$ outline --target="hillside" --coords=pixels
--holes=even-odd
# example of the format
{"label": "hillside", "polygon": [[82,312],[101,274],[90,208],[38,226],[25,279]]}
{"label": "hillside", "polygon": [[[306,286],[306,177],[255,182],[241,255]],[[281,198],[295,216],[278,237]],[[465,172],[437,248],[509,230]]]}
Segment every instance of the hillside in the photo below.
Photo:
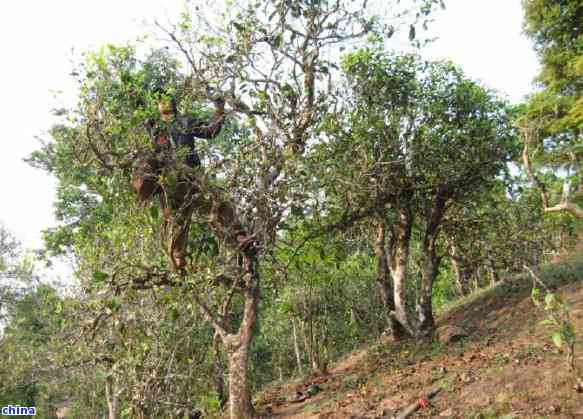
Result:
{"label": "hillside", "polygon": [[[256,402],[258,411],[263,417],[319,419],[376,418],[390,418],[424,394],[436,387],[443,388],[428,407],[419,411],[411,417],[503,418],[583,418],[583,394],[575,391],[573,375],[567,371],[564,354],[557,350],[549,338],[550,328],[539,324],[545,314],[533,304],[530,293],[533,282],[525,275],[520,275],[468,297],[443,310],[437,326],[454,325],[463,327],[470,337],[449,344],[413,342],[398,343],[383,341],[353,353],[333,366],[327,375],[306,377],[280,386],[265,389]],[[541,268],[542,279],[570,305],[572,320],[579,335],[583,332],[583,258],[579,253]],[[297,391],[304,393],[311,383],[317,383],[322,389],[318,394],[302,402],[290,402]],[[583,366],[583,353],[579,347],[575,354],[576,365]]]}

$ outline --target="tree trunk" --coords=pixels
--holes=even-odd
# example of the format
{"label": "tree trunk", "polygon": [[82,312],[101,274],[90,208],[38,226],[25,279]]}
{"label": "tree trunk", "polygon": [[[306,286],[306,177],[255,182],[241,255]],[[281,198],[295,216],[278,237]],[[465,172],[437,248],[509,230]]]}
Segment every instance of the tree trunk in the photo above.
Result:
{"label": "tree trunk", "polygon": [[316,351],[315,347],[316,345],[313,338],[311,323],[312,321],[311,314],[308,323],[309,321],[309,331],[307,331],[308,328],[305,321],[301,322],[301,327],[304,343],[308,356],[309,361],[312,371],[318,371],[318,365]]}
{"label": "tree trunk", "polygon": [[495,258],[493,255],[493,251],[489,242],[485,241],[485,245],[487,261],[487,269],[489,273],[490,277],[490,285],[492,286],[498,282],[499,282],[499,278],[498,273],[496,269],[496,265]]}
{"label": "tree trunk", "polygon": [[460,262],[455,257],[451,257],[450,259],[453,270],[456,280],[458,291],[460,295],[464,296],[469,293],[469,285],[467,279],[465,275],[465,270],[460,266]]}
{"label": "tree trunk", "polygon": [[106,378],[105,384],[105,388],[106,398],[108,409],[108,419],[116,419],[117,415],[117,405],[118,403],[116,391],[115,391],[113,378],[110,373]]}
{"label": "tree trunk", "polygon": [[458,291],[460,295],[464,296],[470,294],[470,281],[472,274],[473,269],[469,268],[464,263],[462,257],[456,244],[453,238],[449,240],[449,245],[451,253],[450,258],[451,263],[456,279]]}
{"label": "tree trunk", "polygon": [[314,371],[318,371],[319,367],[319,350],[318,343],[316,340],[316,336],[314,332],[314,317],[315,316],[311,315],[309,321],[309,334],[310,348],[312,368]]}
{"label": "tree trunk", "polygon": [[428,250],[429,255],[423,255],[421,290],[417,309],[418,315],[418,330],[421,335],[426,336],[430,336],[435,331],[435,322],[433,314],[432,299],[432,295],[433,285],[439,271],[439,258],[436,258],[434,254],[434,250]]}
{"label": "tree trunk", "polygon": [[405,333],[411,335],[415,334],[410,322],[406,307],[406,284],[408,277],[408,265],[410,249],[410,242],[413,219],[412,213],[409,208],[399,209],[397,222],[395,226],[395,247],[391,263],[394,288],[394,311],[390,313],[395,325],[392,330],[393,338],[396,340],[403,338]]}
{"label": "tree trunk", "polygon": [[[244,301],[243,318],[236,333],[230,333],[219,316],[211,311],[207,305],[196,295],[194,298],[218,333],[224,346],[228,361],[229,385],[229,413],[231,419],[248,419],[253,417],[253,409],[249,381],[249,355],[257,321],[257,314],[260,295],[260,279],[258,269],[256,242],[253,235],[243,225],[237,214],[236,207],[227,199],[223,195],[223,190],[213,185],[206,176],[198,174],[192,177],[188,197],[184,202],[188,202],[188,211],[195,208],[199,216],[208,216],[207,224],[219,242],[224,242],[240,255],[240,269],[241,277],[240,291]],[[185,219],[184,228],[190,223],[190,211]],[[187,267],[179,267],[178,272],[185,274]],[[175,244],[180,241],[183,236],[173,238]],[[171,254],[173,264],[176,264],[175,255]],[[181,230],[179,234],[188,234]]]}
{"label": "tree trunk", "polygon": [[387,321],[390,317],[389,314],[394,308],[394,303],[392,293],[393,287],[391,281],[385,245],[385,235],[386,223],[384,220],[380,220],[377,225],[376,234],[376,239],[374,243],[374,250],[377,261],[377,274],[376,281],[378,285],[382,303],[386,313]]}
{"label": "tree trunk", "polygon": [[246,345],[242,345],[236,350],[229,354],[229,411],[231,419],[245,419],[252,418],[254,414],[251,399],[250,389],[248,379],[248,369],[249,349]]}
{"label": "tree trunk", "polygon": [[395,308],[394,295],[393,297],[394,289],[389,264],[389,256],[386,249],[386,221],[383,219],[378,221],[376,232],[376,236],[374,244],[374,250],[377,261],[377,274],[376,281],[378,285],[381,299],[387,324],[387,329],[391,335],[396,339],[402,338],[406,332],[404,331],[402,327],[391,315]]}
{"label": "tree trunk", "polygon": [[243,251],[244,281],[245,285],[243,289],[244,305],[243,319],[236,335],[227,335],[222,338],[228,355],[229,375],[229,413],[231,419],[248,419],[254,416],[249,383],[249,372],[248,368],[250,347],[255,333],[259,296],[259,277],[254,245]]}
{"label": "tree trunk", "polygon": [[213,362],[215,385],[219,402],[221,409],[224,408],[228,400],[228,396],[226,392],[224,378],[224,369],[221,361],[220,352],[220,336],[218,332],[215,332],[213,339],[213,353],[214,357]]}
{"label": "tree trunk", "polygon": [[448,190],[438,191],[436,196],[427,221],[422,244],[422,262],[421,271],[422,277],[420,295],[417,306],[418,324],[418,332],[423,336],[428,336],[432,335],[435,329],[435,322],[433,314],[432,299],[433,284],[438,274],[441,258],[437,254],[436,244],[439,233],[439,228],[445,212],[445,208],[448,198]]}
{"label": "tree trunk", "polygon": [[[322,343],[317,335],[317,331],[314,331],[314,323],[312,314],[310,314],[308,320],[300,322],[301,330],[307,354],[308,354],[309,363],[312,371],[321,373],[325,371],[326,367],[326,363],[324,358],[322,355]],[[308,322],[308,325],[305,323]]]}
{"label": "tree trunk", "polygon": [[298,339],[297,334],[296,322],[294,318],[292,318],[292,324],[294,348],[296,358],[297,366],[299,374],[303,374],[303,370],[301,361],[301,357]]}

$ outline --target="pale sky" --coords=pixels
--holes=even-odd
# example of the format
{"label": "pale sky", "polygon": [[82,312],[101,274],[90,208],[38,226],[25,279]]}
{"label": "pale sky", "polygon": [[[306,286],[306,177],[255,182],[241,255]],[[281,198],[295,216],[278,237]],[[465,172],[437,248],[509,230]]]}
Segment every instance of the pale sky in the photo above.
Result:
{"label": "pale sky", "polygon": [[[0,197],[0,220],[29,248],[41,247],[41,231],[55,224],[52,207],[55,183],[46,173],[31,168],[21,160],[40,146],[34,136],[41,136],[51,125],[50,110],[61,102],[54,99],[53,91],[62,91],[70,97],[75,93],[70,80],[72,48],[77,52],[98,47],[105,43],[120,43],[133,40],[147,31],[142,21],[158,19],[163,21],[178,15],[183,6],[182,0],[49,0],[0,1],[0,50],[3,56],[0,72],[1,91],[0,116],[4,148],[0,153],[0,174],[2,190]],[[532,89],[531,82],[537,72],[537,61],[529,41],[521,35],[522,14],[520,0],[446,0],[447,10],[436,13],[432,31],[440,38],[427,50],[428,58],[447,58],[459,64],[470,77],[477,79],[507,95],[515,103]]]}

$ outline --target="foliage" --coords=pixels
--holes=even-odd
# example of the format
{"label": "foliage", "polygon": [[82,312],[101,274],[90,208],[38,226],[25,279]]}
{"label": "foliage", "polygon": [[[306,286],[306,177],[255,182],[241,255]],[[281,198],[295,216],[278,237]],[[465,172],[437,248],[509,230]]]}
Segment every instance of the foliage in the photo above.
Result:
{"label": "foliage", "polygon": [[[326,79],[334,67],[329,49],[337,45],[381,35],[388,26],[352,2],[277,2],[229,4],[219,23],[205,18],[196,7],[178,26],[161,29],[182,54],[182,61],[163,50],[152,51],[147,59],[141,59],[133,46],[107,46],[89,55],[75,72],[79,87],[79,100],[73,109],[58,111],[64,121],[51,130],[52,140],[29,158],[31,163],[58,176],[58,215],[63,225],[45,235],[52,253],[72,252],[76,261],[76,273],[82,286],[76,311],[82,338],[75,346],[79,349],[79,362],[98,365],[110,406],[119,399],[122,414],[139,416],[188,414],[205,396],[183,393],[199,388],[191,381],[197,374],[203,375],[207,364],[201,361],[189,367],[186,361],[194,359],[178,351],[176,342],[189,341],[179,349],[207,353],[212,330],[219,335],[226,356],[242,361],[230,363],[231,389],[241,389],[231,399],[232,416],[248,416],[247,356],[254,333],[259,297],[261,262],[273,255],[279,227],[289,209],[300,207],[307,197],[298,174],[306,146],[315,139],[312,130],[326,110]],[[164,196],[176,194],[180,178],[196,181],[199,204],[188,236],[191,253],[188,265],[182,272],[168,268],[172,237],[168,234],[169,216],[159,212],[156,202],[139,206],[129,189],[133,172],[140,162],[155,157],[152,132],[165,126],[156,109],[159,99],[175,101],[181,114],[204,118],[210,111],[203,105],[222,96],[230,110],[231,130],[222,131],[228,141],[197,143],[196,148],[204,164],[194,170],[184,166],[182,150],[170,153],[157,180]],[[417,21],[427,17],[436,1],[422,1]],[[242,249],[237,229],[249,233],[251,246]],[[202,332],[181,335],[184,327]],[[212,324],[212,329],[201,325],[203,317]],[[255,245],[260,242],[262,251],[258,258]],[[172,399],[158,402],[162,394]],[[242,385],[233,384],[239,376]],[[178,372],[187,368],[189,375]]]}
{"label": "foliage", "polygon": [[34,290],[13,299],[7,306],[7,323],[0,341],[0,357],[2,361],[0,371],[0,401],[2,405],[17,404],[24,406],[35,406],[40,410],[48,412],[52,409],[51,405],[61,397],[67,396],[60,385],[69,380],[62,370],[51,368],[52,362],[52,355],[59,345],[55,337],[60,334],[63,323],[63,316],[59,313],[62,301],[53,288],[45,285],[39,285]]}
{"label": "foliage", "polygon": [[[554,330],[551,335],[552,341],[559,350],[565,348],[567,365],[569,370],[575,372],[575,346],[577,342],[576,330],[571,319],[571,311],[569,305],[560,298],[556,293],[549,290],[536,273],[525,265],[525,267],[531,275],[533,279],[532,298],[534,304],[546,313],[547,318],[541,322],[542,325],[551,326]],[[541,294],[540,286],[546,291],[543,297]]]}
{"label": "foliage", "polygon": [[538,78],[544,86],[555,92],[565,94],[577,101],[576,92],[582,87],[580,79],[583,69],[582,55],[583,51],[583,31],[580,24],[583,17],[583,6],[579,0],[572,0],[563,1],[555,0],[527,0],[523,2],[525,15],[524,28],[527,35],[534,41],[535,49],[542,61],[543,70]]}
{"label": "foliage", "polygon": [[[495,185],[496,176],[504,172],[506,163],[516,154],[515,138],[506,105],[491,92],[466,77],[460,69],[448,62],[426,62],[414,55],[395,56],[378,49],[362,49],[346,56],[342,64],[346,73],[345,88],[349,93],[338,100],[337,109],[326,121],[324,131],[330,140],[315,150],[322,154],[334,153],[333,166],[312,168],[320,184],[324,183],[330,213],[348,219],[374,215],[386,220],[391,227],[391,241],[401,248],[403,258],[394,253],[395,260],[389,264],[395,272],[397,259],[402,266],[401,273],[407,268],[410,240],[418,241],[421,247],[418,260],[421,279],[420,308],[431,313],[430,293],[444,253],[438,240],[446,213],[457,210],[461,211]],[[400,222],[403,233],[396,232]]]}
{"label": "foliage", "polygon": [[[580,209],[581,200],[580,191],[576,186],[581,178],[582,138],[581,134],[583,126],[583,82],[583,34],[580,23],[583,18],[583,4],[577,0],[560,1],[556,0],[527,0],[523,2],[525,15],[524,24],[525,33],[533,40],[542,65],[538,80],[542,90],[531,95],[522,110],[518,123],[522,130],[525,143],[524,161],[532,181],[537,185],[543,196],[544,210],[548,212],[564,210],[580,218],[583,214]],[[563,193],[558,205],[549,204],[548,190],[555,189],[541,176],[536,176],[529,160],[529,153],[540,165],[538,172],[544,173],[549,168],[556,174],[564,178]]]}

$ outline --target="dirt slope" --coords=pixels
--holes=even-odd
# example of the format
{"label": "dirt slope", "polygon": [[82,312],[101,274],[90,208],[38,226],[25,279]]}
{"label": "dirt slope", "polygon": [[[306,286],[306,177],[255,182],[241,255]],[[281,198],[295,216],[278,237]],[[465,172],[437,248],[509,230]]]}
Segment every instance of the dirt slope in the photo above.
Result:
{"label": "dirt slope", "polygon": [[[530,298],[531,282],[525,275],[502,283],[459,302],[439,318],[439,325],[459,325],[470,333],[467,339],[446,345],[438,342],[407,342],[403,343],[383,342],[352,354],[334,366],[329,375],[308,377],[264,392],[257,401],[258,412],[266,418],[346,419],[353,418],[389,418],[436,386],[443,388],[430,407],[420,410],[411,417],[491,418],[583,418],[583,395],[575,390],[573,375],[566,370],[564,354],[555,349],[549,338],[549,328],[538,324],[545,317],[533,304]],[[572,318],[579,336],[583,336],[583,257],[572,257],[543,270],[545,280],[550,281],[564,299],[570,303]],[[301,403],[292,403],[285,400],[299,391],[304,392],[311,383],[318,383],[323,390],[317,395]],[[580,345],[576,357],[577,364],[583,367],[583,350]]]}

